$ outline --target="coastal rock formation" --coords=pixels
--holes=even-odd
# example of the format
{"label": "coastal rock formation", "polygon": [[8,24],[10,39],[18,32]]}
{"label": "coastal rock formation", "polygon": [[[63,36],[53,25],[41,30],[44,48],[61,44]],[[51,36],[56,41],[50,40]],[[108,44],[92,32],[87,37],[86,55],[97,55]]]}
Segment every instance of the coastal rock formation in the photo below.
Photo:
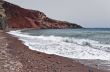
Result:
{"label": "coastal rock formation", "polygon": [[6,29],[8,25],[6,23],[6,15],[5,10],[3,6],[4,2],[3,0],[0,0],[0,31],[1,29],[4,30]]}
{"label": "coastal rock formation", "polygon": [[43,13],[39,11],[35,10],[31,10],[22,8],[18,6],[5,1],[4,2],[3,6],[6,12],[8,25],[10,28],[35,28],[40,29],[55,28],[83,28],[81,26],[73,23],[71,23],[64,21],[60,21],[49,18]]}
{"label": "coastal rock formation", "polygon": [[6,17],[5,10],[3,7],[4,1],[2,0],[0,0],[0,16],[5,17]]}

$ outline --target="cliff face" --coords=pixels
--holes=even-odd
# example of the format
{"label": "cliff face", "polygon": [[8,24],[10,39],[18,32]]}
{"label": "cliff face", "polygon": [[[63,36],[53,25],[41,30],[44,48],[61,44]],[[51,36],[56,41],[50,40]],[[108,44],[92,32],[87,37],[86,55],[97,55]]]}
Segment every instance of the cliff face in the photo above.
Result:
{"label": "cliff face", "polygon": [[6,15],[5,10],[3,6],[4,2],[3,0],[0,0],[0,30],[6,30],[6,29],[8,25],[6,23]]}
{"label": "cliff face", "polygon": [[35,28],[39,29],[44,28],[44,29],[49,28],[82,28],[82,27],[76,24],[63,21],[60,21],[49,18],[43,13],[39,11],[25,9],[20,7],[7,2],[4,2],[3,6],[6,12],[8,25],[10,28]]}

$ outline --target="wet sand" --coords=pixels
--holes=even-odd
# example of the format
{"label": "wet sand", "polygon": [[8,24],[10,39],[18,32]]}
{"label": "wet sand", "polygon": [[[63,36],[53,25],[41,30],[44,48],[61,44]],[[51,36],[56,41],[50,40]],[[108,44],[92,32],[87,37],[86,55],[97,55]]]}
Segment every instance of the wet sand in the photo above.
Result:
{"label": "wet sand", "polygon": [[1,31],[0,32],[0,72],[108,72],[103,70],[98,70],[98,69],[87,66],[84,65],[75,60],[59,56],[55,55],[51,55],[43,53],[36,51],[31,50],[26,46],[19,40],[11,35],[5,33]]}

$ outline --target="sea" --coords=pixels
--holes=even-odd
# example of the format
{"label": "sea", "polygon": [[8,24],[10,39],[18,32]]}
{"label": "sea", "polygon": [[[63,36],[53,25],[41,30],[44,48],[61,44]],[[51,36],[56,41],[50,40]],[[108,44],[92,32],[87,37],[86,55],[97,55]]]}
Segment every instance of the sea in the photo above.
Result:
{"label": "sea", "polygon": [[106,65],[106,68],[110,69],[110,28],[83,28],[81,29],[28,29],[12,31],[8,32],[8,33],[13,35],[17,37],[21,40],[22,40],[25,45],[29,46],[30,49],[38,51],[49,54],[53,54],[69,58],[78,59],[96,60],[100,60],[101,62],[98,64]]}

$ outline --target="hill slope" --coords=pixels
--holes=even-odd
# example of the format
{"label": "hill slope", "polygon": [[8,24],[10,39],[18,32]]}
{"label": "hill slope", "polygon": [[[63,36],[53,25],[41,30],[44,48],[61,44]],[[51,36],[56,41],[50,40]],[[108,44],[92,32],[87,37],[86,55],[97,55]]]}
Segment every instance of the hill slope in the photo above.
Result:
{"label": "hill slope", "polygon": [[12,4],[8,2],[4,2],[3,6],[6,12],[6,13],[8,20],[9,21],[7,21],[9,25],[7,25],[11,28],[34,28],[41,29],[56,28],[83,28],[81,26],[73,23],[71,23],[64,21],[60,21],[49,18],[43,13],[39,11],[35,10],[31,10],[22,8],[16,5]]}

